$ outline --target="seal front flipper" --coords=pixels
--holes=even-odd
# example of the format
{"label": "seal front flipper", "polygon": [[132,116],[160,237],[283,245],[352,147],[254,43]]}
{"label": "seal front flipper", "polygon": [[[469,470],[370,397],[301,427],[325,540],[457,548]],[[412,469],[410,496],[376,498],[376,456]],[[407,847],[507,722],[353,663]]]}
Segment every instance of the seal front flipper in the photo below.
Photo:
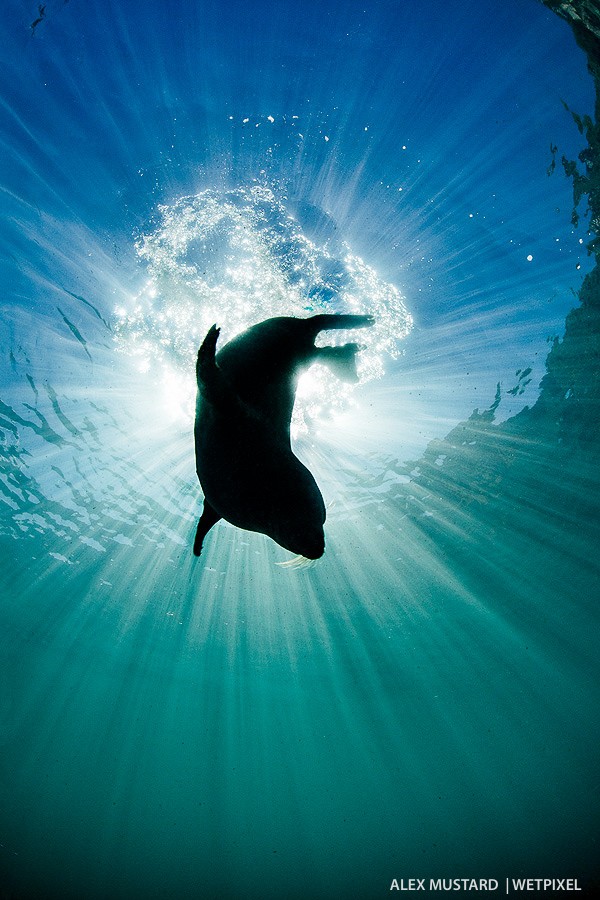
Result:
{"label": "seal front flipper", "polygon": [[193,548],[193,552],[195,556],[200,556],[204,539],[209,530],[222,518],[205,499],[204,502],[203,511],[198,523]]}

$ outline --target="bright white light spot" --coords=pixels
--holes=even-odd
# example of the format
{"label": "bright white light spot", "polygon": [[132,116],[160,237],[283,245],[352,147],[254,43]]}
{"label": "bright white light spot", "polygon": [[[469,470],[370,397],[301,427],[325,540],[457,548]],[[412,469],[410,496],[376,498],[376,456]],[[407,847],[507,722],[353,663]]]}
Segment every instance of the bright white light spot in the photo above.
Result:
{"label": "bright white light spot", "polygon": [[329,142],[329,136],[325,135],[324,138],[325,142]]}
{"label": "bright white light spot", "polygon": [[527,261],[531,262],[533,259],[533,257],[530,253],[527,257]]}
{"label": "bright white light spot", "polygon": [[[222,327],[220,346],[251,325],[276,315],[308,316],[320,312],[370,313],[375,316],[376,326],[360,332],[331,332],[320,335],[319,345],[357,342],[366,347],[357,357],[359,380],[365,381],[383,376],[385,357],[399,356],[399,343],[412,328],[412,319],[397,288],[381,280],[377,273],[340,241],[335,258],[327,248],[314,245],[267,187],[251,187],[223,192],[207,190],[158,208],[162,218],[155,230],[141,238],[136,245],[139,257],[147,263],[149,278],[127,308],[116,310],[115,339],[121,351],[137,359],[138,370],[151,373],[149,387],[161,400],[166,415],[190,422],[194,415],[195,359],[199,345],[213,322]],[[294,434],[308,430],[309,424],[348,408],[354,387],[339,381],[327,368],[314,365],[299,382],[293,425]]]}
{"label": "bright white light spot", "polygon": [[274,121],[275,121],[273,116],[269,115],[267,118],[269,122],[274,123]]}

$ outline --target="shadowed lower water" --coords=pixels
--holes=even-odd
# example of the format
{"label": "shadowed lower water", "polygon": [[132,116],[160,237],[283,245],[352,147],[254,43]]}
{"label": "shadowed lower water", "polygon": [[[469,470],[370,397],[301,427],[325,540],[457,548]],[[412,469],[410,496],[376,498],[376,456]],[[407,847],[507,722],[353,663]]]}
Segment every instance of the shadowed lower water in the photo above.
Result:
{"label": "shadowed lower water", "polygon": [[[446,259],[423,263],[417,246],[405,258],[403,291],[354,248],[350,212],[342,229],[326,209],[345,219],[332,187],[335,164],[318,156],[333,139],[335,119],[291,115],[273,142],[250,148],[234,135],[226,178],[162,161],[139,171],[170,185],[165,199],[136,184],[120,191],[125,225],[88,192],[84,172],[61,170],[56,130],[29,145],[44,104],[24,97],[5,72],[2,93],[13,149],[3,182],[4,225],[0,423],[0,761],[0,896],[8,898],[374,898],[389,895],[393,879],[495,878],[501,895],[507,878],[577,878],[584,897],[598,879],[598,590],[600,574],[598,339],[600,335],[598,269],[581,253],[586,278],[549,254],[535,277],[526,269],[530,235],[520,241],[514,288],[503,283],[514,257],[480,224],[472,245],[457,231]],[[294,449],[315,475],[327,503],[326,554],[314,567],[285,566],[290,556],[266,537],[219,523],[209,534],[199,561],[190,552],[202,498],[195,476],[190,411],[196,342],[215,319],[232,332],[274,313],[305,315],[326,309],[375,313],[380,323],[365,340],[360,385],[346,393],[319,370],[300,387]],[[172,92],[157,105],[145,95],[127,111],[125,90],[145,89],[144,67],[160,72],[150,39],[175,54],[176,15],[163,34],[110,5],[116,38],[74,2],[32,9],[26,43],[12,45],[10,64],[19,71],[18,54],[42,51],[40,68],[67,123],[80,100],[88,123],[129,120],[138,160],[153,141],[144,129],[186,106]],[[423,176],[406,172],[413,199],[406,218],[378,194],[356,188],[353,200],[367,235],[427,225],[416,218]],[[386,31],[415,38],[421,19],[380,5],[369,37],[371,75]],[[263,76],[263,49],[249,60],[234,31],[224,51],[208,45],[204,65],[217,86],[221,54]],[[116,128],[104,161],[100,145],[83,147],[99,180],[124,162],[124,132]],[[223,159],[223,133],[206,124],[166,150],[185,158],[197,141]],[[534,300],[566,284],[581,289],[568,316]],[[571,187],[546,180],[565,206],[547,231],[566,242]],[[443,265],[457,280],[455,299],[410,287],[440,275]],[[562,23],[533,3],[530,37],[539,26],[551,44]],[[577,137],[590,147],[579,168],[590,178],[599,145],[590,119]],[[471,383],[452,377],[454,352],[478,371],[479,406]],[[472,286],[490,251],[496,280],[491,296]],[[437,207],[448,228],[465,210],[452,190]],[[391,151],[374,144],[362,162],[372,181]],[[296,63],[312,39],[288,10]],[[98,35],[135,80],[93,56]],[[480,97],[462,88],[457,66],[454,100],[466,111]],[[318,129],[319,151],[306,149],[291,129]],[[520,400],[537,371],[540,390],[502,416],[505,406]],[[353,150],[341,148],[337,164],[348,181]],[[277,175],[254,165],[261,155],[279,158]],[[520,44],[507,15],[499,42]],[[320,206],[302,181],[310,176],[326,199]],[[593,239],[597,197],[588,179]],[[540,230],[551,212],[537,196]],[[150,4],[147,16],[162,22],[162,4]],[[424,53],[422,98],[432,73]],[[352,32],[356,52],[366,54],[359,30]],[[72,42],[50,30],[62,22]],[[164,72],[164,90],[180,81]],[[209,34],[222,34],[207,12]],[[76,194],[74,172],[87,190]]]}

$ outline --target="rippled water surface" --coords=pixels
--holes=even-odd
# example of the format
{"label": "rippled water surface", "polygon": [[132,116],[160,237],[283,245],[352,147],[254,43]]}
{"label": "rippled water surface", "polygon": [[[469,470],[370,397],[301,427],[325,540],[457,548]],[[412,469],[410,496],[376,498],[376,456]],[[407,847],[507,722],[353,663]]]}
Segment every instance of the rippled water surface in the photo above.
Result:
{"label": "rippled water surface", "polygon": [[[573,190],[559,162],[575,158],[586,142],[564,104],[581,115],[593,109],[593,84],[568,26],[534,0],[437,3],[199,3],[91,4],[70,0],[28,5],[9,0],[2,14],[0,209],[0,553],[0,893],[7,898],[388,897],[392,879],[482,877],[509,877],[576,877],[586,887],[596,878],[598,773],[598,299],[586,217],[572,224]],[[200,560],[190,553],[202,499],[195,472],[192,428],[197,344],[215,321],[225,341],[265,317],[326,312],[373,313],[377,325],[360,333],[359,383],[348,387],[317,366],[301,378],[293,423],[294,448],[319,482],[327,507],[325,556],[313,567],[288,566],[290,555],[267,538],[220,522],[209,534]]]}

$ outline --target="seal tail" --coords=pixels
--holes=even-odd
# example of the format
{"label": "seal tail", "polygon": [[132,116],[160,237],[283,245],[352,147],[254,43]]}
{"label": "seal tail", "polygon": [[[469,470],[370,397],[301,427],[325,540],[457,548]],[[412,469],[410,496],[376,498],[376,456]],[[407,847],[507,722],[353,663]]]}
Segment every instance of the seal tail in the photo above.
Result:
{"label": "seal tail", "polygon": [[325,364],[341,381],[348,383],[357,383],[359,379],[356,364],[356,355],[359,350],[364,349],[362,346],[355,343],[350,343],[340,346],[329,346],[316,348],[314,358],[314,362]]}

